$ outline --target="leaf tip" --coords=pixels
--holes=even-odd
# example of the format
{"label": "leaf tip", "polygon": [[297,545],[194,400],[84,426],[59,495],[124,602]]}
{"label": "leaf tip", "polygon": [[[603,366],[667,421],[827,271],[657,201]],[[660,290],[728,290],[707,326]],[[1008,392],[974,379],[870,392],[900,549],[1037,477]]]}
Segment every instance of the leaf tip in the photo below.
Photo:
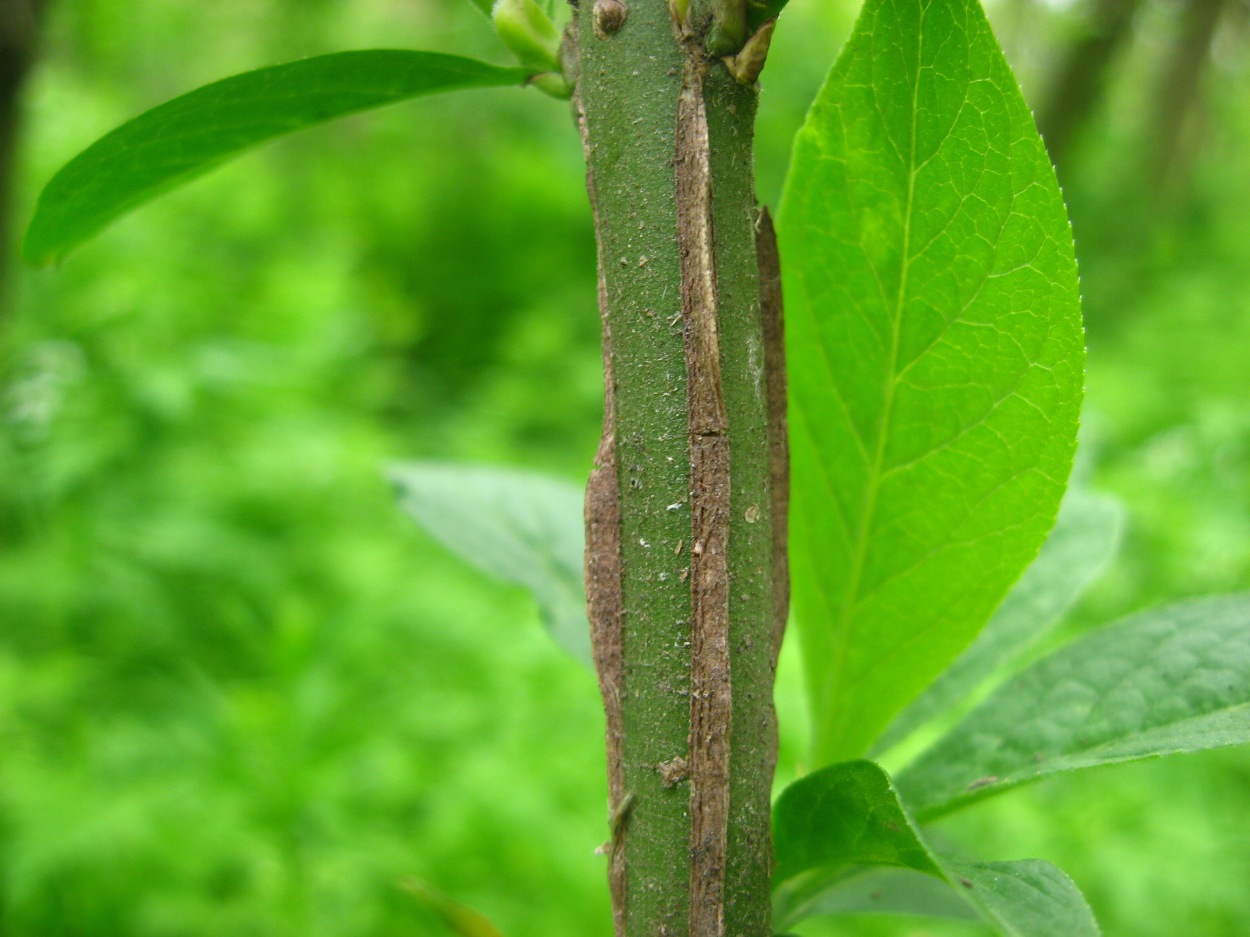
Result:
{"label": "leaf tip", "polygon": [[50,242],[40,235],[35,222],[32,222],[22,240],[20,254],[24,262],[34,268],[50,268],[58,266],[69,249]]}

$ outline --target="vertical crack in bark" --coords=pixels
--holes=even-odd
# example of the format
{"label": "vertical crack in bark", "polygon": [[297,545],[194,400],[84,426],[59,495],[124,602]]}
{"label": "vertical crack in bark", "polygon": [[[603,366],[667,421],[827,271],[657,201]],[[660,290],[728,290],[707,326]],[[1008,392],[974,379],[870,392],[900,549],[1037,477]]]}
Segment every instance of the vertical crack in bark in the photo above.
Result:
{"label": "vertical crack in bark", "polygon": [[773,615],[773,654],[772,663],[774,674],[787,622],[790,593],[788,562],[789,461],[783,301],[780,260],[775,231],[770,212],[762,207],[756,227],[756,244],[760,281],[768,427],[772,533]]}
{"label": "vertical crack in bark", "polygon": [[[584,515],[586,533],[585,582],[594,661],[605,709],[611,840],[609,847],[609,880],[616,937],[624,937],[626,930],[627,870],[625,845],[630,799],[625,789],[621,697],[624,675],[622,634],[623,618],[620,501],[616,453],[614,400],[615,392],[607,290],[602,255],[598,259],[598,300],[601,322],[604,377],[604,414],[601,438],[587,486]],[[585,118],[579,98],[574,98],[573,106],[586,155],[587,187],[593,212],[598,213]]]}
{"label": "vertical crack in bark", "polygon": [[690,804],[691,826],[690,934],[694,937],[725,937],[724,903],[729,807],[731,696],[729,641],[728,537],[730,513],[730,460],[726,413],[721,382],[708,129],[699,56],[688,56],[677,106],[675,169],[677,220],[688,393],[688,427],[690,443],[692,539],[690,573],[692,616],[690,719]]}

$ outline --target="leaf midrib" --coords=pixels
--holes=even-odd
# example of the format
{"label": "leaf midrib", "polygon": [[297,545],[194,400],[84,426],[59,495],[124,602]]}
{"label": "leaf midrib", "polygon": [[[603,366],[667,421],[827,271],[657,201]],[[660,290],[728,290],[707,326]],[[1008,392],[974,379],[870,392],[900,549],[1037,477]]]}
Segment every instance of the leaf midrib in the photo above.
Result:
{"label": "leaf midrib", "polygon": [[910,132],[908,144],[908,188],[903,223],[903,239],[900,274],[891,319],[891,341],[886,372],[885,398],[877,428],[877,437],[867,484],[866,502],[852,544],[852,566],[838,624],[833,666],[825,686],[823,707],[826,725],[838,725],[838,737],[845,734],[831,701],[837,687],[843,683],[853,627],[852,620],[866,559],[868,534],[874,522],[886,445],[896,391],[900,378],[897,371],[903,310],[908,288],[911,263],[911,226],[917,173],[916,156],[919,93],[923,66],[925,9],[922,5],[916,50]]}
{"label": "leaf midrib", "polygon": [[984,798],[1055,775],[1122,764],[1191,751],[1203,751],[1229,747],[1237,742],[1192,748],[1175,745],[1140,754],[1125,753],[1109,757],[1100,757],[1100,753],[1115,751],[1116,747],[1134,739],[1145,741],[1152,735],[1174,734],[1190,726],[1199,727],[1202,722],[1242,711],[1250,710],[1250,702],[1243,702],[1110,738],[1090,746],[1056,753],[1039,765],[1026,765],[1002,777],[991,786],[946,795],[934,804],[914,808],[918,820],[929,822]]}

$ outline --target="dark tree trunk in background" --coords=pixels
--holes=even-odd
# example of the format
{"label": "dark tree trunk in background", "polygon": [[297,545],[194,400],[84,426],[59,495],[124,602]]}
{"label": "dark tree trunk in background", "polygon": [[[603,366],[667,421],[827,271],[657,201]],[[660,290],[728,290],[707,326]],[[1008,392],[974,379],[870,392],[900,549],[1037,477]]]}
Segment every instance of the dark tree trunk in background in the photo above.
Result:
{"label": "dark tree trunk in background", "polygon": [[1104,96],[1109,68],[1116,55],[1131,35],[1134,16],[1141,0],[1093,0],[1090,25],[1086,34],[1072,45],[1057,67],[1049,92],[1037,115],[1039,127],[1051,158],[1062,172],[1066,156],[1072,144],[1094,113]]}
{"label": "dark tree trunk in background", "polygon": [[1159,75],[1152,99],[1155,103],[1147,130],[1148,177],[1158,191],[1174,190],[1183,177],[1199,143],[1204,79],[1210,65],[1212,41],[1223,16],[1230,5],[1227,0],[1188,0],[1181,18],[1171,53]]}
{"label": "dark tree trunk in background", "polygon": [[12,247],[10,241],[13,225],[11,214],[11,195],[14,160],[20,131],[20,99],[25,80],[35,60],[39,24],[46,6],[46,0],[0,0],[0,304],[3,300],[7,272],[12,259]]}

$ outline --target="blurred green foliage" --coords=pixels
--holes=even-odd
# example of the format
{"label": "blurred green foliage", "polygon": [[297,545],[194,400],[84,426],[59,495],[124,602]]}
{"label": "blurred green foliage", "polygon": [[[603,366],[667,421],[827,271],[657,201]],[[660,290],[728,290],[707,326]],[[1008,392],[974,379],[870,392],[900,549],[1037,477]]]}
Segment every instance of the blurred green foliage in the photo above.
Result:
{"label": "blurred green foliage", "polygon": [[[0,321],[0,933],[10,935],[440,935],[442,925],[398,886],[411,874],[487,914],[505,934],[607,934],[610,923],[599,844],[606,832],[601,715],[593,677],[546,639],[531,603],[515,589],[484,583],[401,517],[380,469],[387,459],[425,456],[520,464],[581,480],[597,442],[600,390],[592,244],[579,147],[564,107],[529,90],[416,102],[286,140],[132,216],[56,271],[15,271]],[[1124,555],[1071,619],[1071,630],[1165,598],[1245,587],[1250,580],[1250,265],[1250,101],[1244,20],[1231,15],[1217,37],[1181,169],[1162,179],[1144,163],[1155,83],[1180,4],[1147,3],[1092,115],[1060,165],[1082,259],[1091,354],[1083,471],[1090,483],[1127,501],[1130,523]],[[42,64],[30,86],[14,230],[53,170],[110,126],[168,97],[235,71],[344,48],[408,46],[508,60],[473,5],[442,0],[227,0],[211,5],[65,0],[51,9]],[[1237,750],[1117,769],[1022,790],[944,823],[938,832],[996,858],[1042,856],[1064,867],[1085,888],[1109,935],[1233,937],[1250,933],[1250,847],[1236,818],[1250,815],[1250,754]],[[764,79],[759,188],[775,204],[791,135],[856,11],[843,0],[807,0],[787,7]],[[1001,0],[989,9],[1030,97],[1040,96],[1087,5]],[[788,654],[782,680],[783,778],[800,769],[801,698]],[[971,928],[858,921],[854,933],[972,934]],[[804,934],[852,933],[814,923]]]}

